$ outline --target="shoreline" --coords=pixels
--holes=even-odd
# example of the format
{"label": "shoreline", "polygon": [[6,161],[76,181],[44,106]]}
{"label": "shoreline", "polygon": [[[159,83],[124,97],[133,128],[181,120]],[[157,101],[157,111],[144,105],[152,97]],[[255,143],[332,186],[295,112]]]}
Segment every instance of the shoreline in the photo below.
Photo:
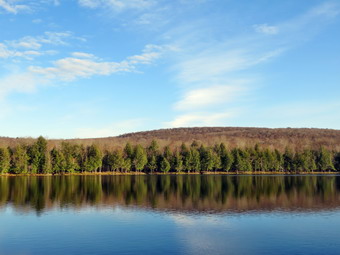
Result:
{"label": "shoreline", "polygon": [[156,172],[152,173],[136,172],[96,172],[90,173],[92,172],[80,173],[69,173],[47,174],[18,174],[6,173],[0,174],[0,177],[37,177],[70,176],[133,176],[140,175],[144,176],[151,175],[228,175],[233,176],[250,175],[248,176],[255,175],[259,175],[257,176],[266,175],[312,175],[310,176],[317,175],[340,175],[340,172],[330,172],[332,171],[323,172],[317,171],[319,172],[208,172],[202,171],[204,172],[174,172],[162,173]]}

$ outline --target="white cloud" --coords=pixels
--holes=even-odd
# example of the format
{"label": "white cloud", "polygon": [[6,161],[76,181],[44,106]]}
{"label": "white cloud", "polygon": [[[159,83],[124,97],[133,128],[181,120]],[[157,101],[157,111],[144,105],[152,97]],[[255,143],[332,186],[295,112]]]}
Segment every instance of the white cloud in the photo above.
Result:
{"label": "white cloud", "polygon": [[74,58],[70,57],[55,61],[53,67],[43,67],[33,66],[29,67],[29,71],[37,74],[42,75],[49,79],[57,79],[67,81],[72,81],[78,78],[85,78],[90,77],[94,75],[109,75],[113,73],[122,72],[127,72],[132,71],[133,67],[129,65],[129,63],[125,61],[121,62],[100,62],[92,59]]}
{"label": "white cloud", "polygon": [[270,26],[266,24],[258,24],[260,25],[255,25],[253,26],[256,32],[262,33],[264,34],[273,35],[278,34],[279,30],[278,27],[274,26]]}
{"label": "white cloud", "polygon": [[29,50],[19,51],[11,49],[10,49],[4,44],[0,43],[0,59],[3,58],[5,59],[10,58],[20,57],[22,58],[31,59],[34,57],[39,56],[43,54],[43,52],[41,52],[33,50]]}
{"label": "white cloud", "polygon": [[[72,57],[65,58],[55,61],[53,67],[48,67],[30,66],[27,71],[14,73],[0,78],[0,99],[13,92],[28,93],[34,92],[38,87],[52,84],[56,81],[64,81],[69,82],[77,79],[90,77],[96,75],[109,75],[120,72],[132,72],[136,70],[139,65],[151,64],[157,59],[161,57],[162,53],[168,49],[167,45],[163,47],[154,45],[147,45],[141,55],[136,55],[120,62],[106,62],[97,57],[92,54],[80,52],[76,52],[72,53]],[[41,52],[35,51],[9,51],[4,44],[0,44],[0,58],[19,57],[29,57],[41,54]]]}
{"label": "white cloud", "polygon": [[93,59],[96,58],[93,54],[81,52],[74,52],[71,54],[73,57],[80,58],[89,58]]}
{"label": "white cloud", "polygon": [[72,33],[67,31],[68,32],[45,32],[44,35],[40,36],[27,36],[20,39],[19,40],[7,41],[6,44],[14,48],[22,48],[35,49],[39,49],[41,48],[43,44],[58,45],[65,45],[67,44],[66,39],[73,38]]}
{"label": "white cloud", "polygon": [[25,5],[15,4],[16,1],[10,0],[0,0],[0,8],[1,8],[7,12],[14,14],[16,14],[21,11],[25,11],[30,10],[29,6]]}
{"label": "white cloud", "polygon": [[30,60],[33,60],[35,57],[45,55],[52,55],[57,52],[54,50],[42,50],[43,47],[47,45],[59,46],[62,45],[68,45],[68,41],[73,40],[85,40],[82,38],[73,36],[71,32],[46,32],[42,35],[38,36],[26,36],[17,40],[5,41],[2,43],[0,43],[0,59],[18,58],[22,58]]}
{"label": "white cloud", "polygon": [[141,55],[137,55],[130,57],[120,62],[108,62],[102,61],[91,54],[78,52],[73,53],[73,57],[64,58],[53,62],[53,67],[46,67],[32,66],[28,68],[30,72],[41,75],[49,79],[56,79],[66,81],[72,81],[79,78],[87,78],[96,75],[110,75],[114,73],[125,72],[131,72],[135,70],[137,65],[142,64],[150,64],[160,57],[163,51],[167,47],[163,47],[154,45],[147,45]]}
{"label": "white cloud", "polygon": [[148,64],[152,63],[155,59],[158,59],[165,50],[172,50],[172,48],[168,46],[148,45],[146,45],[144,49],[142,54],[129,57],[128,58],[129,63],[134,64]]}
{"label": "white cloud", "polygon": [[212,86],[205,88],[196,89],[188,91],[184,96],[182,100],[178,101],[175,105],[175,109],[180,110],[196,110],[202,108],[207,108],[211,106],[229,103],[234,100],[238,98],[245,90],[242,82],[234,82],[234,85],[218,85]]}

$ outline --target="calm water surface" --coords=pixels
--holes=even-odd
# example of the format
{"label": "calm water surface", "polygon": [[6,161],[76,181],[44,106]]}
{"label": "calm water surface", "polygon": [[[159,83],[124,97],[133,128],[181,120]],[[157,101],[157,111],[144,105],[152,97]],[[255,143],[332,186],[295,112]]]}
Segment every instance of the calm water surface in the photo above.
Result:
{"label": "calm water surface", "polygon": [[340,176],[198,176],[75,176],[53,177],[0,177],[0,254],[150,254],[319,254],[340,254]]}

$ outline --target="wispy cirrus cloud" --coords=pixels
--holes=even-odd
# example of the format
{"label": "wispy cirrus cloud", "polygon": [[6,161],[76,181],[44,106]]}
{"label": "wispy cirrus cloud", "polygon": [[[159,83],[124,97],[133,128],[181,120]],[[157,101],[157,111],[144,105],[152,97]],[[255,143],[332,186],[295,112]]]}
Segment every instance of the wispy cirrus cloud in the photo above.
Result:
{"label": "wispy cirrus cloud", "polygon": [[0,0],[0,13],[3,12],[16,15],[16,14],[23,13],[34,13],[34,12],[39,6],[47,4],[56,6],[60,5],[60,1],[58,0]]}
{"label": "wispy cirrus cloud", "polygon": [[250,49],[242,48],[229,48],[228,46],[220,45],[216,45],[208,50],[203,50],[185,59],[181,60],[175,67],[178,71],[178,81],[184,84],[193,83],[209,83],[214,80],[226,80],[225,76],[234,72],[241,71],[268,61],[280,55],[285,50],[281,48],[271,50],[255,52]]}
{"label": "wispy cirrus cloud", "polygon": [[42,52],[37,51],[33,50],[17,50],[9,48],[8,46],[2,43],[0,43],[0,59],[17,58],[22,58],[31,59],[34,57],[42,55]]}
{"label": "wispy cirrus cloud", "polygon": [[17,40],[10,41],[6,41],[6,44],[14,48],[38,49],[40,49],[42,46],[47,44],[52,45],[65,45],[67,44],[67,40],[71,38],[75,38],[72,34],[72,33],[68,31],[62,32],[48,32],[50,31],[46,32],[42,35],[38,36],[26,36]]}
{"label": "wispy cirrus cloud", "polygon": [[[174,120],[165,124],[173,127],[186,125],[191,126],[199,126],[216,123],[224,123],[235,115],[227,113],[235,111],[228,95],[232,95],[233,101],[244,103],[257,99],[253,97],[247,99],[247,90],[251,90],[260,85],[254,80],[243,85],[242,89],[243,93],[237,93],[241,88],[238,80],[249,77],[243,76],[256,67],[274,60],[289,50],[296,47],[302,42],[311,38],[317,33],[317,27],[324,26],[340,14],[340,5],[335,2],[329,2],[315,7],[292,19],[278,24],[269,25],[265,23],[252,25],[254,32],[247,35],[235,36],[219,40],[210,40],[202,35],[210,32],[210,23],[206,24],[201,22],[176,29],[165,35],[166,38],[180,38],[176,44],[183,55],[175,60],[174,69],[177,81],[180,86],[181,94],[178,101],[174,103],[174,109],[181,112]],[[211,114],[204,113],[200,114],[204,110],[209,110]],[[217,88],[215,84],[221,84]]]}
{"label": "wispy cirrus cloud", "polygon": [[119,11],[127,9],[143,9],[151,6],[155,4],[155,1],[151,0],[78,0],[78,2],[81,6],[89,8],[109,8],[116,11]]}
{"label": "wispy cirrus cloud", "polygon": [[269,35],[275,35],[279,33],[279,28],[275,26],[271,26],[267,24],[258,24],[253,26],[256,32],[257,32]]}
{"label": "wispy cirrus cloud", "polygon": [[83,38],[74,36],[71,32],[68,31],[64,32],[46,32],[42,35],[36,36],[26,36],[21,38],[17,40],[12,40],[0,42],[0,59],[19,58],[25,58],[30,60],[36,57],[48,54],[52,54],[56,51],[49,49],[45,50],[41,49],[45,46],[63,46],[68,45],[70,41],[75,40],[82,41],[86,40]]}

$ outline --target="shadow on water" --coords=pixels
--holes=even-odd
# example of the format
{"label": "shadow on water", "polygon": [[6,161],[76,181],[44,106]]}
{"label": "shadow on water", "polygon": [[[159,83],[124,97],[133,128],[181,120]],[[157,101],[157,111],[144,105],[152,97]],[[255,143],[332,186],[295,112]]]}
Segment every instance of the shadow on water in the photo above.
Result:
{"label": "shadow on water", "polygon": [[161,176],[156,175],[152,176],[68,176],[46,177],[0,177],[0,207],[10,205],[18,211],[24,212],[34,210],[39,214],[55,208],[81,208],[91,206],[101,207],[134,206],[157,210],[172,210],[184,212],[232,212],[281,210],[308,211],[328,209],[336,209],[340,204],[340,177],[336,176],[227,176],[211,175],[207,176],[201,175],[167,175]]}

